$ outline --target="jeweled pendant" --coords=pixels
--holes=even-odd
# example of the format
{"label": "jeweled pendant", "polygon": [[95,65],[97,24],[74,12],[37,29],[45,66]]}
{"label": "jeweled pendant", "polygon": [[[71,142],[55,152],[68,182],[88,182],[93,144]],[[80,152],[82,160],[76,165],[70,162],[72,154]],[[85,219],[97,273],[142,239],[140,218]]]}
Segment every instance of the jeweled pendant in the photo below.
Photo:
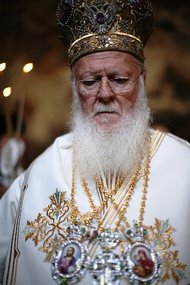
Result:
{"label": "jeweled pendant", "polygon": [[122,262],[120,257],[116,254],[111,251],[107,251],[101,252],[97,255],[95,257],[92,261],[89,267],[89,270],[93,279],[93,283],[99,285],[119,285],[122,275]]}
{"label": "jeweled pendant", "polygon": [[78,241],[74,239],[68,239],[67,241],[63,242],[61,250],[56,251],[54,258],[52,262],[52,272],[53,280],[54,278],[57,282],[57,283],[61,285],[66,284],[74,284],[78,282],[82,279],[84,275],[86,270],[85,265],[87,261],[88,257],[88,251],[86,246]]}
{"label": "jeweled pendant", "polygon": [[147,235],[147,231],[143,227],[139,227],[135,224],[134,226],[126,231],[125,235],[130,242],[130,243],[126,248],[123,255],[124,265],[124,275],[128,280],[130,284],[139,285],[144,285],[142,284],[150,285],[148,284],[154,285],[158,283],[160,278],[161,272],[161,260],[159,256],[155,250],[153,246],[144,241],[145,236]]}
{"label": "jeweled pendant", "polygon": [[88,235],[88,231],[87,227],[77,222],[71,224],[66,224],[66,230],[68,234],[67,238],[63,243],[61,249],[56,251],[53,258],[52,263],[52,276],[55,281],[60,285],[74,284],[78,282],[83,278],[86,271],[86,264],[89,263],[89,258],[88,249],[86,239]]}
{"label": "jeweled pendant", "polygon": [[119,285],[122,275],[122,267],[123,269],[122,261],[121,257],[117,254],[113,252],[113,250],[118,244],[121,239],[121,235],[117,232],[112,232],[111,228],[108,228],[103,232],[99,232],[98,235],[96,239],[97,243],[101,246],[101,250],[90,263],[88,268],[90,272],[93,279],[93,283],[95,284],[104,285]]}
{"label": "jeweled pendant", "polygon": [[131,284],[139,285],[142,284],[147,284],[145,285],[153,284],[157,284],[159,280],[160,276],[160,268],[161,266],[160,259],[153,248],[149,245],[145,243],[137,242],[133,244],[128,246],[125,251],[123,256],[124,258],[125,263],[124,268],[125,266],[124,273],[125,275]]}

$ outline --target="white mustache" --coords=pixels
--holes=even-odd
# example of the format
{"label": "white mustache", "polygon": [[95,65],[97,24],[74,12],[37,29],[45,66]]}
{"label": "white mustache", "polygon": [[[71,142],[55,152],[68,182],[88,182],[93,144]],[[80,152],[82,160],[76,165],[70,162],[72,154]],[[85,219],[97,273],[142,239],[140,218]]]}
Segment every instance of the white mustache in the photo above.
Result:
{"label": "white mustache", "polygon": [[116,107],[112,105],[109,105],[99,104],[95,107],[94,111],[94,115],[95,114],[102,112],[113,112],[118,113],[118,111]]}

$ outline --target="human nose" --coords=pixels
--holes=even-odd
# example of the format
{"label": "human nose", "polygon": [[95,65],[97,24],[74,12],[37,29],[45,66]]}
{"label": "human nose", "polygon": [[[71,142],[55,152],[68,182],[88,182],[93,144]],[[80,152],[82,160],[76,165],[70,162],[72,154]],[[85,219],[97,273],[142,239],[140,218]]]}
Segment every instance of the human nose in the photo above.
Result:
{"label": "human nose", "polygon": [[104,79],[106,78],[102,78],[100,82],[99,90],[97,96],[98,98],[103,100],[104,101],[109,101],[111,97],[112,98],[113,97],[113,93],[110,87],[108,78]]}

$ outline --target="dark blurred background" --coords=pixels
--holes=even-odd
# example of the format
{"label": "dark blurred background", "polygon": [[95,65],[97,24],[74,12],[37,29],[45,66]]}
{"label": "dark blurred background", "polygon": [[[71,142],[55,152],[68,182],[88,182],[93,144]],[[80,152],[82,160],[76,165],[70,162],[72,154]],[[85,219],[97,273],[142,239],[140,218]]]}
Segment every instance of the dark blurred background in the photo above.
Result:
{"label": "dark blurred background", "polygon": [[[68,124],[70,116],[71,102],[70,79],[70,72],[65,59],[62,43],[58,38],[55,16],[57,1],[53,0],[4,0],[0,0],[0,63],[6,62],[6,69],[0,72],[0,104],[1,136],[6,132],[16,132],[21,134],[26,144],[26,152],[24,162],[24,168],[58,136],[68,131]],[[154,126],[172,133],[190,141],[190,40],[190,0],[180,0],[153,0],[155,28],[145,50],[147,74],[147,90],[154,117]],[[27,73],[23,73],[23,66],[28,62],[33,63],[33,70]],[[2,95],[3,89],[11,86],[11,94],[8,98]]]}

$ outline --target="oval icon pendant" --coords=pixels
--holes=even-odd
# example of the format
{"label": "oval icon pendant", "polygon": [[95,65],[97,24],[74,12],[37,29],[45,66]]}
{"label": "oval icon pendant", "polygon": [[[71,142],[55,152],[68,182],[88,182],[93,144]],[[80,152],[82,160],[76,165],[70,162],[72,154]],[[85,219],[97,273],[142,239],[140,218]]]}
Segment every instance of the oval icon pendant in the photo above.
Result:
{"label": "oval icon pendant", "polygon": [[152,246],[146,243],[142,242],[135,242],[132,244],[128,245],[125,251],[123,256],[125,263],[125,275],[131,284],[139,285],[142,284],[157,284],[159,280],[161,272],[161,264],[160,259],[158,255]]}
{"label": "oval icon pendant", "polygon": [[58,284],[73,284],[78,282],[82,279],[84,275],[86,270],[85,268],[85,264],[88,258],[88,253],[87,248],[85,245],[74,239],[68,239],[64,242],[63,242],[61,250],[56,251],[52,262],[52,273],[53,279],[55,279],[56,280]]}

